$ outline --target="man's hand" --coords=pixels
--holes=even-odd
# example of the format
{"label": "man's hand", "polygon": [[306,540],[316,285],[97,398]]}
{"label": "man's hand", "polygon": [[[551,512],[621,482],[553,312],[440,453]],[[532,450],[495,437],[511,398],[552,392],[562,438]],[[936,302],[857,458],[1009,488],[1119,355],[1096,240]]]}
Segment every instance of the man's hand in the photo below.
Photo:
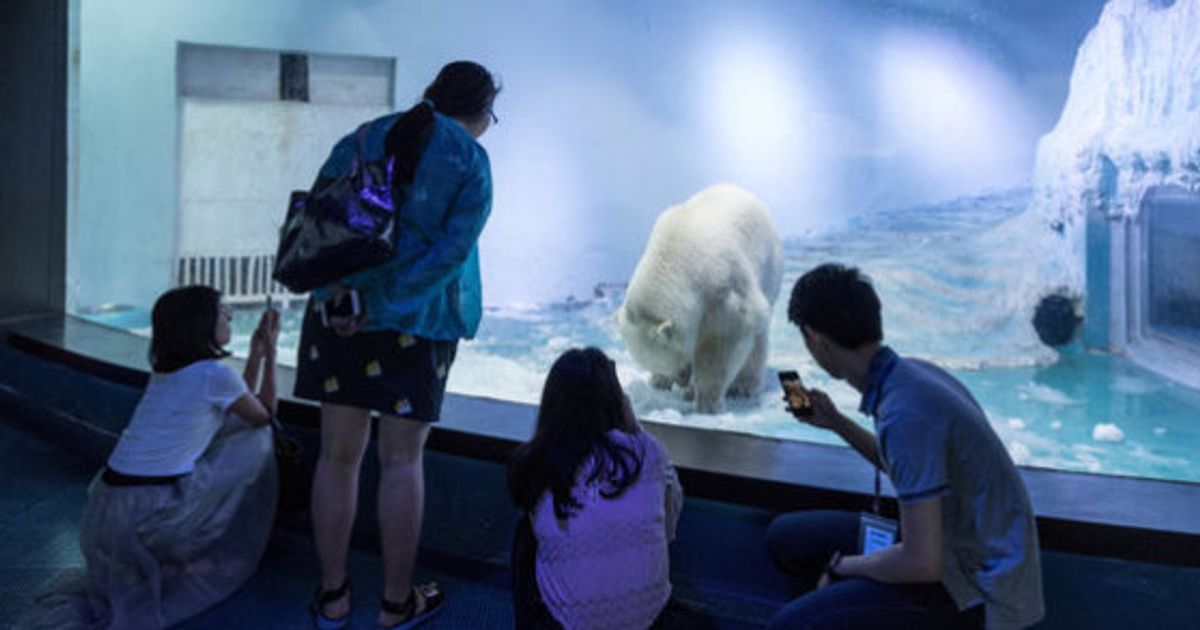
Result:
{"label": "man's hand", "polygon": [[835,551],[832,555],[824,570],[822,572],[816,585],[815,590],[819,590],[834,582],[837,578],[842,576],[837,574],[837,568],[841,559],[841,555],[840,551]]}
{"label": "man's hand", "polygon": [[833,430],[842,422],[846,420],[838,411],[827,394],[820,389],[808,389],[807,393],[812,407],[812,415],[802,415],[798,413],[790,405],[785,408],[797,419],[818,428]]}
{"label": "man's hand", "polygon": [[832,583],[832,578],[828,572],[823,572],[820,577],[818,581],[814,590],[819,590],[824,588]]}

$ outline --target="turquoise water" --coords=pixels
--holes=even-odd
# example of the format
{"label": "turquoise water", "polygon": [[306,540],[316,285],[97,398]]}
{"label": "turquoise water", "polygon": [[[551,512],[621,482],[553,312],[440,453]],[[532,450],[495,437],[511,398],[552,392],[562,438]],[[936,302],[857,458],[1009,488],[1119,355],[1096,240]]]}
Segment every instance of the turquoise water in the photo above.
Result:
{"label": "turquoise water", "polygon": [[[1023,234],[1010,222],[1028,205],[1028,191],[1016,191],[873,215],[827,233],[809,235],[786,242],[784,288],[775,306],[768,369],[797,369],[808,385],[824,388],[847,414],[857,418],[858,394],[843,383],[832,381],[811,361],[795,328],[786,322],[787,293],[797,276],[817,263],[835,260],[857,265],[872,277],[884,303],[885,340],[901,353],[929,359],[950,370],[974,392],[1017,463],[1029,466],[1116,475],[1200,481],[1195,449],[1200,442],[1200,391],[1189,389],[1119,357],[1085,350],[1077,345],[1054,351],[1040,345],[1029,323],[1032,296],[1025,295],[1022,261],[1033,255]],[[565,348],[594,344],[610,354],[641,418],[648,420],[822,443],[839,443],[834,435],[799,423],[782,410],[774,380],[768,374],[758,398],[730,402],[725,412],[714,415],[695,414],[679,394],[651,389],[647,372],[631,360],[611,318],[623,298],[620,278],[583,299],[572,298],[553,304],[488,307],[476,340],[462,344],[450,380],[451,391],[536,404],[547,368]],[[301,304],[297,303],[285,311],[280,357],[285,364],[294,362]],[[242,307],[235,312],[233,349],[243,350],[260,311]],[[96,316],[99,320],[146,332],[144,314]]]}

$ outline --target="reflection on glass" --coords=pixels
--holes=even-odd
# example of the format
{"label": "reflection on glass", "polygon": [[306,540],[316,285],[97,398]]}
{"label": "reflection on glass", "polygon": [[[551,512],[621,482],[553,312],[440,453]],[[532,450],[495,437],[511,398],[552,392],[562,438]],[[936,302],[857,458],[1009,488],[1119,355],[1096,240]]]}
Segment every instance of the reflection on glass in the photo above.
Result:
{"label": "reflection on glass", "polygon": [[1200,195],[1194,195],[1190,204],[1182,202],[1151,208],[1149,241],[1148,245],[1150,290],[1149,301],[1149,322],[1154,331],[1200,349],[1200,271],[1200,217]]}
{"label": "reflection on glass", "polygon": [[[1018,464],[1197,481],[1200,394],[1119,357],[1071,345],[1054,351],[1041,345],[1029,324],[1034,303],[1049,291],[1106,303],[1109,296],[1091,296],[1083,283],[1085,210],[1121,218],[1147,185],[1177,183],[1200,170],[1196,147],[1198,25],[1184,3],[1121,0],[794,3],[790,1],[669,0],[655,3],[572,3],[569,14],[544,4],[498,11],[481,0],[467,0],[490,20],[469,35],[504,79],[503,124],[486,137],[496,184],[494,211],[480,246],[487,309],[478,338],[462,345],[449,383],[452,391],[535,403],[551,360],[569,346],[596,345],[613,357],[640,415],[650,420],[803,440],[832,441],[830,435],[798,424],[782,411],[774,382],[716,415],[695,414],[679,394],[654,390],[623,347],[611,318],[659,211],[718,181],[739,184],[766,202],[785,241],[784,287],[774,309],[768,369],[797,369],[806,383],[825,388],[845,410],[858,407],[855,393],[817,370],[784,314],[790,284],[807,268],[830,259],[852,263],[871,275],[883,299],[886,340],[901,352],[931,359],[951,370],[976,393]],[[458,55],[462,24],[433,9],[411,40],[399,41],[390,27],[409,18],[395,2],[306,9],[275,1],[240,7],[237,20],[205,4],[131,0],[74,14],[80,46],[78,128],[68,303],[97,320],[147,333],[151,299],[172,284],[197,281],[222,286],[236,304],[234,348],[247,342],[262,294],[275,291],[266,274],[289,192],[309,185],[333,141],[373,114],[410,105],[417,95],[407,80]],[[1200,345],[1200,275],[1193,272],[1200,241],[1197,210],[1158,215],[1148,238],[1149,324],[1166,335]],[[302,301],[293,297],[285,312],[281,360],[293,360]],[[255,27],[278,25],[267,42]]]}

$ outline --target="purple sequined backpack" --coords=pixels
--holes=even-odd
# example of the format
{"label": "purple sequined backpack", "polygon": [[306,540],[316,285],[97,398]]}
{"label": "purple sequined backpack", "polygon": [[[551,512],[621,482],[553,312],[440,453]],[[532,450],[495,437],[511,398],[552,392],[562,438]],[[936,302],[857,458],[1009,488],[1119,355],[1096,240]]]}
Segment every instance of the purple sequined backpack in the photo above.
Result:
{"label": "purple sequined backpack", "polygon": [[394,256],[397,202],[393,197],[392,177],[395,164],[395,156],[387,155],[376,162],[364,159],[364,142],[370,123],[364,123],[355,132],[357,151],[349,171],[318,189],[292,192],[285,222],[281,228],[273,275],[275,279],[294,293],[302,293],[333,282],[346,275],[390,260]]}

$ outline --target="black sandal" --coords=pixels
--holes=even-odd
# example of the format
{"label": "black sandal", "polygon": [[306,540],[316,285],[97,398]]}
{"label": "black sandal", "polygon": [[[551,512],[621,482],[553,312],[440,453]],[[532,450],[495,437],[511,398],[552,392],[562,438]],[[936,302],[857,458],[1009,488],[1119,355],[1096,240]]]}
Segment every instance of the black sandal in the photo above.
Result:
{"label": "black sandal", "polygon": [[310,611],[313,618],[314,626],[319,630],[340,630],[348,627],[350,618],[349,612],[341,617],[333,618],[324,616],[324,606],[347,596],[351,585],[348,576],[338,588],[332,590],[322,591],[319,586],[310,605]]}
{"label": "black sandal", "polygon": [[[412,586],[408,597],[402,604],[385,598],[381,599],[381,610],[385,613],[402,616],[399,622],[389,626],[377,626],[383,630],[407,630],[414,628],[428,620],[437,613],[442,610],[445,598],[444,592],[436,581],[425,584]],[[418,596],[422,602],[418,605]]]}

